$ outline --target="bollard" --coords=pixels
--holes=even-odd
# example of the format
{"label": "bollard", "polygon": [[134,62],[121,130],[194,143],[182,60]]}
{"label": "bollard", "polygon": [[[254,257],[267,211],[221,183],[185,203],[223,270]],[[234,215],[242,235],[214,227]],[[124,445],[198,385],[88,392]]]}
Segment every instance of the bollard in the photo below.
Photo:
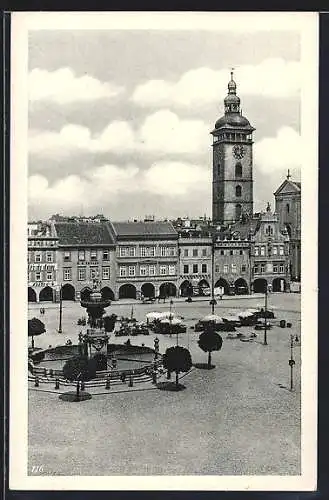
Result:
{"label": "bollard", "polygon": [[59,389],[60,387],[59,380],[60,379],[56,378],[55,383],[55,389]]}
{"label": "bollard", "polygon": [[85,381],[81,381],[81,391],[84,391],[85,389]]}
{"label": "bollard", "polygon": [[109,375],[106,379],[106,384],[105,389],[109,390],[110,388],[110,378]]}
{"label": "bollard", "polygon": [[129,382],[129,387],[133,387],[133,379],[132,375],[130,375]]}
{"label": "bollard", "polygon": [[152,383],[155,384],[157,383],[157,376],[156,371],[153,371],[152,378]]}
{"label": "bollard", "polygon": [[35,385],[34,383],[35,387],[39,387],[39,377],[37,376],[35,376]]}

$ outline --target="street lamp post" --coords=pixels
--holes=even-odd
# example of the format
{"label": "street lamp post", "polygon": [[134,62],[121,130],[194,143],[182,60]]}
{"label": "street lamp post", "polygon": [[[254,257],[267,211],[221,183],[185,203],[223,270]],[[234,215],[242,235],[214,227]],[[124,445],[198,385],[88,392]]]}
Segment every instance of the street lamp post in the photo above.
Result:
{"label": "street lamp post", "polygon": [[169,302],[170,308],[170,314],[169,318],[170,326],[170,338],[172,335],[172,309],[173,301],[174,300],[170,299],[170,304]]}
{"label": "street lamp post", "polygon": [[62,284],[60,285],[59,294],[59,322],[58,333],[62,333]]}
{"label": "street lamp post", "polygon": [[265,310],[264,317],[265,315],[264,322],[264,345],[268,345],[267,340],[267,311],[268,293],[268,288],[266,283],[265,294]]}
{"label": "street lamp post", "polygon": [[293,391],[293,370],[295,363],[293,356],[294,339],[292,334],[290,337],[290,358],[289,362],[290,368],[290,391]]}
{"label": "street lamp post", "polygon": [[214,313],[214,307],[216,303],[215,297],[214,294],[214,262],[215,244],[216,238],[213,234],[212,239],[212,257],[211,264],[212,270],[211,275],[211,311],[213,315]]}

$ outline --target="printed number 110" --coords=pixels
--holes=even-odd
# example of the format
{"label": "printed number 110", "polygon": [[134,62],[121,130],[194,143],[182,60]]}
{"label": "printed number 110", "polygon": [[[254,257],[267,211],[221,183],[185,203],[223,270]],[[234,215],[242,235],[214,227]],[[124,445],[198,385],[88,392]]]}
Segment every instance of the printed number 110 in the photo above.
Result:
{"label": "printed number 110", "polygon": [[43,465],[32,465],[32,473],[42,473],[44,469],[43,470]]}

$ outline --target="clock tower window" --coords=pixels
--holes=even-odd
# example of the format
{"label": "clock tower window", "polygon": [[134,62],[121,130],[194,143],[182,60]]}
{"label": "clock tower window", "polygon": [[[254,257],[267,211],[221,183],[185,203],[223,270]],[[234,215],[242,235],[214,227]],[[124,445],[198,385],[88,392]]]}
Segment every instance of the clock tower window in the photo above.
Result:
{"label": "clock tower window", "polygon": [[242,195],[242,189],[240,185],[238,185],[235,190],[236,192],[236,197],[241,197]]}
{"label": "clock tower window", "polygon": [[242,177],[242,164],[239,162],[237,162],[235,166],[235,176],[238,177]]}

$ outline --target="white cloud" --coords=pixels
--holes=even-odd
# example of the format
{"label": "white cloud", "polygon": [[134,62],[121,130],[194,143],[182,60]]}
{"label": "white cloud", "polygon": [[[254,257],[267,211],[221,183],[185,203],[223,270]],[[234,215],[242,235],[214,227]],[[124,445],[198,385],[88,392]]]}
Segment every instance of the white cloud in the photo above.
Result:
{"label": "white cloud", "polygon": [[[204,67],[191,70],[183,74],[178,81],[150,80],[137,86],[132,95],[131,100],[141,106],[166,106],[173,105],[185,107],[192,106],[201,106],[208,103],[222,101],[222,96],[226,94],[229,77],[228,69],[216,71],[210,68]],[[250,95],[278,98],[290,97],[298,94],[300,88],[301,76],[300,62],[294,61],[289,61],[279,58],[271,58],[263,61],[257,65],[243,65],[238,67],[235,72],[235,79],[238,85],[238,94],[245,96]]]}
{"label": "white cloud", "polygon": [[100,209],[126,196],[129,201],[129,194],[137,194],[145,199],[149,195],[165,196],[170,198],[179,195],[181,200],[189,201],[192,193],[196,196],[204,194],[209,190],[211,180],[210,175],[210,170],[202,166],[185,162],[171,162],[161,161],[152,164],[147,171],[142,171],[135,165],[128,165],[121,167],[114,165],[103,165],[90,170],[85,176],[71,175],[58,180],[51,184],[45,176],[37,175],[29,176],[29,204],[32,209],[37,208],[39,212],[50,214],[60,209],[69,214],[81,209],[81,203],[86,210]]}
{"label": "white cloud", "polygon": [[87,75],[79,76],[75,75],[71,68],[61,68],[55,71],[51,71],[35,68],[30,72],[28,81],[29,89],[29,97],[30,101],[52,101],[61,104],[65,104],[78,101],[91,101],[104,98],[109,99],[114,97],[123,92],[123,88],[108,82],[102,82],[91,76]]}
{"label": "white cloud", "polygon": [[185,162],[173,162],[161,161],[153,164],[144,174],[145,186],[146,190],[156,194],[169,196],[184,195],[188,196],[192,204],[195,203],[191,197],[192,192],[208,191],[211,181],[211,176],[210,169],[198,165]]}
{"label": "white cloud", "polygon": [[276,136],[263,138],[254,145],[254,160],[255,166],[263,172],[268,173],[290,169],[300,169],[302,164],[303,150],[303,146],[301,137],[292,127],[282,127],[277,132]]}
{"label": "white cloud", "polygon": [[205,123],[200,120],[182,120],[175,114],[167,110],[161,110],[147,117],[138,130],[134,130],[128,122],[120,121],[115,121],[111,123],[101,132],[93,136],[88,128],[77,125],[66,125],[58,132],[47,132],[31,131],[29,139],[29,152],[42,157],[67,156],[83,152],[110,152],[123,154],[135,151],[149,153],[201,154],[205,151],[209,144],[209,130]]}

